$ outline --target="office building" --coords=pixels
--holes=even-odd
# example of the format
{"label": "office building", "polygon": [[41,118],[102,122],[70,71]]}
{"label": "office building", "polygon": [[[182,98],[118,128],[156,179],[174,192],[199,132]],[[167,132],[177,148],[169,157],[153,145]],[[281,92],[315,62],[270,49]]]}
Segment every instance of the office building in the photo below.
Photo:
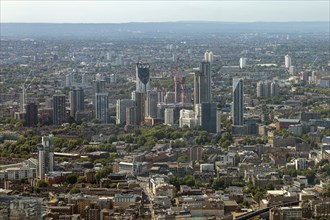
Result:
{"label": "office building", "polygon": [[83,111],[84,109],[84,92],[82,88],[76,88],[71,91],[70,91],[69,95],[70,99],[70,117],[71,115],[74,119],[78,111]]}
{"label": "office building", "polygon": [[243,79],[235,78],[233,80],[233,95],[232,114],[232,119],[233,125],[243,125],[243,110],[244,106],[243,97]]}
{"label": "office building", "polygon": [[149,89],[150,91],[150,79],[149,64],[145,63],[137,63],[136,66],[136,91],[146,93]]}
{"label": "office building", "polygon": [[130,99],[118,99],[116,105],[116,124],[125,124],[126,122],[126,111],[127,107],[131,107],[135,106],[135,101]]}
{"label": "office building", "polygon": [[221,116],[222,114],[221,109],[217,109],[217,113],[215,114],[217,114],[216,119],[216,131],[219,135],[221,132]]}
{"label": "office building", "polygon": [[59,125],[66,121],[66,99],[65,95],[61,94],[57,94],[53,96],[53,124],[55,125]]}
{"label": "office building", "polygon": [[285,58],[285,68],[289,69],[291,66],[291,57],[288,55],[286,55]]}
{"label": "office building", "polygon": [[152,91],[148,90],[146,96],[146,114],[144,114],[148,117],[155,118],[157,118],[157,109],[158,99],[158,95],[156,91]]}
{"label": "office building", "polygon": [[243,58],[240,58],[239,62],[239,66],[241,69],[246,68],[246,66],[247,58],[241,57]]}
{"label": "office building", "polygon": [[36,127],[38,123],[38,108],[36,104],[34,103],[28,103],[25,107],[26,111],[25,112],[25,120],[24,125],[28,127]]}
{"label": "office building", "polygon": [[43,136],[42,139],[42,144],[40,145],[38,145],[38,159],[37,176],[39,179],[44,180],[45,176],[48,172],[52,172],[54,169],[54,136],[52,135],[48,135],[50,136]]}
{"label": "office building", "polygon": [[96,119],[97,119],[103,124],[109,123],[108,122],[108,94],[106,93],[96,93],[95,96],[95,105]]}

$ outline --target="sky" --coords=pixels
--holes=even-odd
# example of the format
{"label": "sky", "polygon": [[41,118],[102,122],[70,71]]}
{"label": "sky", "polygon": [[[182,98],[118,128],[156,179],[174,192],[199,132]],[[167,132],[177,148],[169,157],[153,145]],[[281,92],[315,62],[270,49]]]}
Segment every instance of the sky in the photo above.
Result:
{"label": "sky", "polygon": [[34,22],[57,23],[115,23],[138,22],[156,22],[179,21],[207,21],[240,22],[275,21],[285,22],[288,21],[329,21],[330,17],[330,0],[279,0],[275,1],[269,0],[259,0],[255,1],[245,0],[241,1],[235,0],[193,1],[186,0],[182,1],[174,0],[151,0],[143,1],[135,0],[131,1],[125,0],[87,0],[83,1],[77,0],[59,0],[55,1],[49,0],[0,0],[1,7],[0,20],[1,23],[10,22]]}

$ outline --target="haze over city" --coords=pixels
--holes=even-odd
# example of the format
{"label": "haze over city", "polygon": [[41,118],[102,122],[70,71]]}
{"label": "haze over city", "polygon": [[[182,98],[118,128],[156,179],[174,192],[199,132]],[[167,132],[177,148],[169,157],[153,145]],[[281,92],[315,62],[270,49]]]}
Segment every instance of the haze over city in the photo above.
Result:
{"label": "haze over city", "polygon": [[276,22],[299,21],[329,21],[329,1],[325,0],[305,1],[273,1],[271,0],[261,1],[183,1],[99,1],[16,1],[3,0],[1,3],[1,22],[22,22],[26,23],[30,22],[53,23],[114,23],[137,22],[157,22],[180,21],[211,21],[234,22],[267,22],[271,21]]}
{"label": "haze over city", "polygon": [[330,42],[329,1],[105,1],[29,1],[1,0],[0,29],[0,219],[55,220],[246,220],[253,219],[276,220],[330,220]]}

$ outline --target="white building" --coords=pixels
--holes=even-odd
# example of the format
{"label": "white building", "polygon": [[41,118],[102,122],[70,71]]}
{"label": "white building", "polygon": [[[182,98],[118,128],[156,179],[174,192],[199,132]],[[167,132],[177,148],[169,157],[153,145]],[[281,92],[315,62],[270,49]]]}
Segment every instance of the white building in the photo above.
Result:
{"label": "white building", "polygon": [[48,135],[50,136],[43,136],[42,139],[42,145],[39,145],[38,148],[38,168],[37,177],[43,180],[45,176],[46,173],[51,172],[53,171],[54,167],[54,136],[52,135]]}
{"label": "white building", "polygon": [[186,125],[190,128],[194,128],[196,125],[196,123],[195,114],[193,110],[189,110],[183,109],[181,110],[180,110],[179,127],[181,127],[181,128]]}
{"label": "white building", "polygon": [[172,108],[166,108],[164,112],[164,124],[167,125],[173,125],[174,123],[174,109]]}
{"label": "white building", "polygon": [[246,67],[246,64],[247,58],[242,57],[241,59],[240,57],[239,64],[239,65],[241,69]]}
{"label": "white building", "polygon": [[210,62],[211,64],[214,60],[214,56],[212,51],[206,51],[204,54],[204,60]]}
{"label": "white building", "polygon": [[288,55],[286,55],[285,58],[285,68],[289,69],[291,66],[291,57]]}

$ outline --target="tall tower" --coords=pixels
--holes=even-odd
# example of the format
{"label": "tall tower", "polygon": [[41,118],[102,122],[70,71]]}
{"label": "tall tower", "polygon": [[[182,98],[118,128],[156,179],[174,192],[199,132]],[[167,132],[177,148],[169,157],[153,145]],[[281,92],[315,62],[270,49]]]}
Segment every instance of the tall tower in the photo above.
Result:
{"label": "tall tower", "polygon": [[246,67],[246,64],[247,58],[242,57],[241,59],[240,57],[239,64],[240,68],[242,69]]}
{"label": "tall tower", "polygon": [[206,51],[204,54],[204,60],[209,62],[212,63],[214,59],[213,52],[211,51]]}
{"label": "tall tower", "polygon": [[106,81],[102,79],[97,79],[99,80],[94,80],[94,89],[95,93],[105,93],[106,89],[105,88]]}
{"label": "tall tower", "polygon": [[70,98],[70,116],[74,117],[74,119],[77,112],[78,111],[83,111],[84,109],[84,92],[82,88],[75,88],[77,89],[73,89],[69,94]]}
{"label": "tall tower", "polygon": [[25,121],[24,125],[28,127],[33,127],[37,126],[38,122],[38,108],[36,104],[34,103],[29,103],[25,106],[26,112],[25,117]]}
{"label": "tall tower", "polygon": [[208,103],[211,102],[211,69],[210,62],[204,61],[200,64],[200,65],[199,69],[195,69],[194,78],[194,104]]}
{"label": "tall tower", "polygon": [[157,118],[157,109],[158,99],[158,95],[156,91],[149,91],[151,90],[147,91],[146,104],[146,116],[148,116],[152,118]]}
{"label": "tall tower", "polygon": [[53,124],[55,125],[59,125],[66,121],[66,117],[65,105],[66,103],[66,98],[64,94],[57,94],[53,96]]}
{"label": "tall tower", "polygon": [[144,92],[145,94],[149,89],[150,91],[150,79],[149,64],[145,63],[137,63],[136,66],[136,91],[140,92]]}
{"label": "tall tower", "polygon": [[42,139],[42,144],[38,146],[38,160],[37,177],[41,179],[42,180],[44,180],[45,176],[46,173],[51,172],[54,170],[54,136],[52,135],[48,135],[50,136],[43,136]]}
{"label": "tall tower", "polygon": [[233,80],[233,98],[232,111],[232,115],[233,125],[243,125],[243,107],[244,109],[243,100],[243,79],[235,78]]}
{"label": "tall tower", "polygon": [[139,127],[144,121],[145,115],[145,96],[146,94],[144,92],[134,91],[133,90],[132,97],[136,104],[136,123]]}
{"label": "tall tower", "polygon": [[291,66],[291,57],[288,55],[286,55],[285,58],[285,68],[289,69]]}
{"label": "tall tower", "polygon": [[95,105],[96,119],[98,119],[101,123],[105,124],[108,123],[108,94],[106,93],[96,93],[95,96]]}

